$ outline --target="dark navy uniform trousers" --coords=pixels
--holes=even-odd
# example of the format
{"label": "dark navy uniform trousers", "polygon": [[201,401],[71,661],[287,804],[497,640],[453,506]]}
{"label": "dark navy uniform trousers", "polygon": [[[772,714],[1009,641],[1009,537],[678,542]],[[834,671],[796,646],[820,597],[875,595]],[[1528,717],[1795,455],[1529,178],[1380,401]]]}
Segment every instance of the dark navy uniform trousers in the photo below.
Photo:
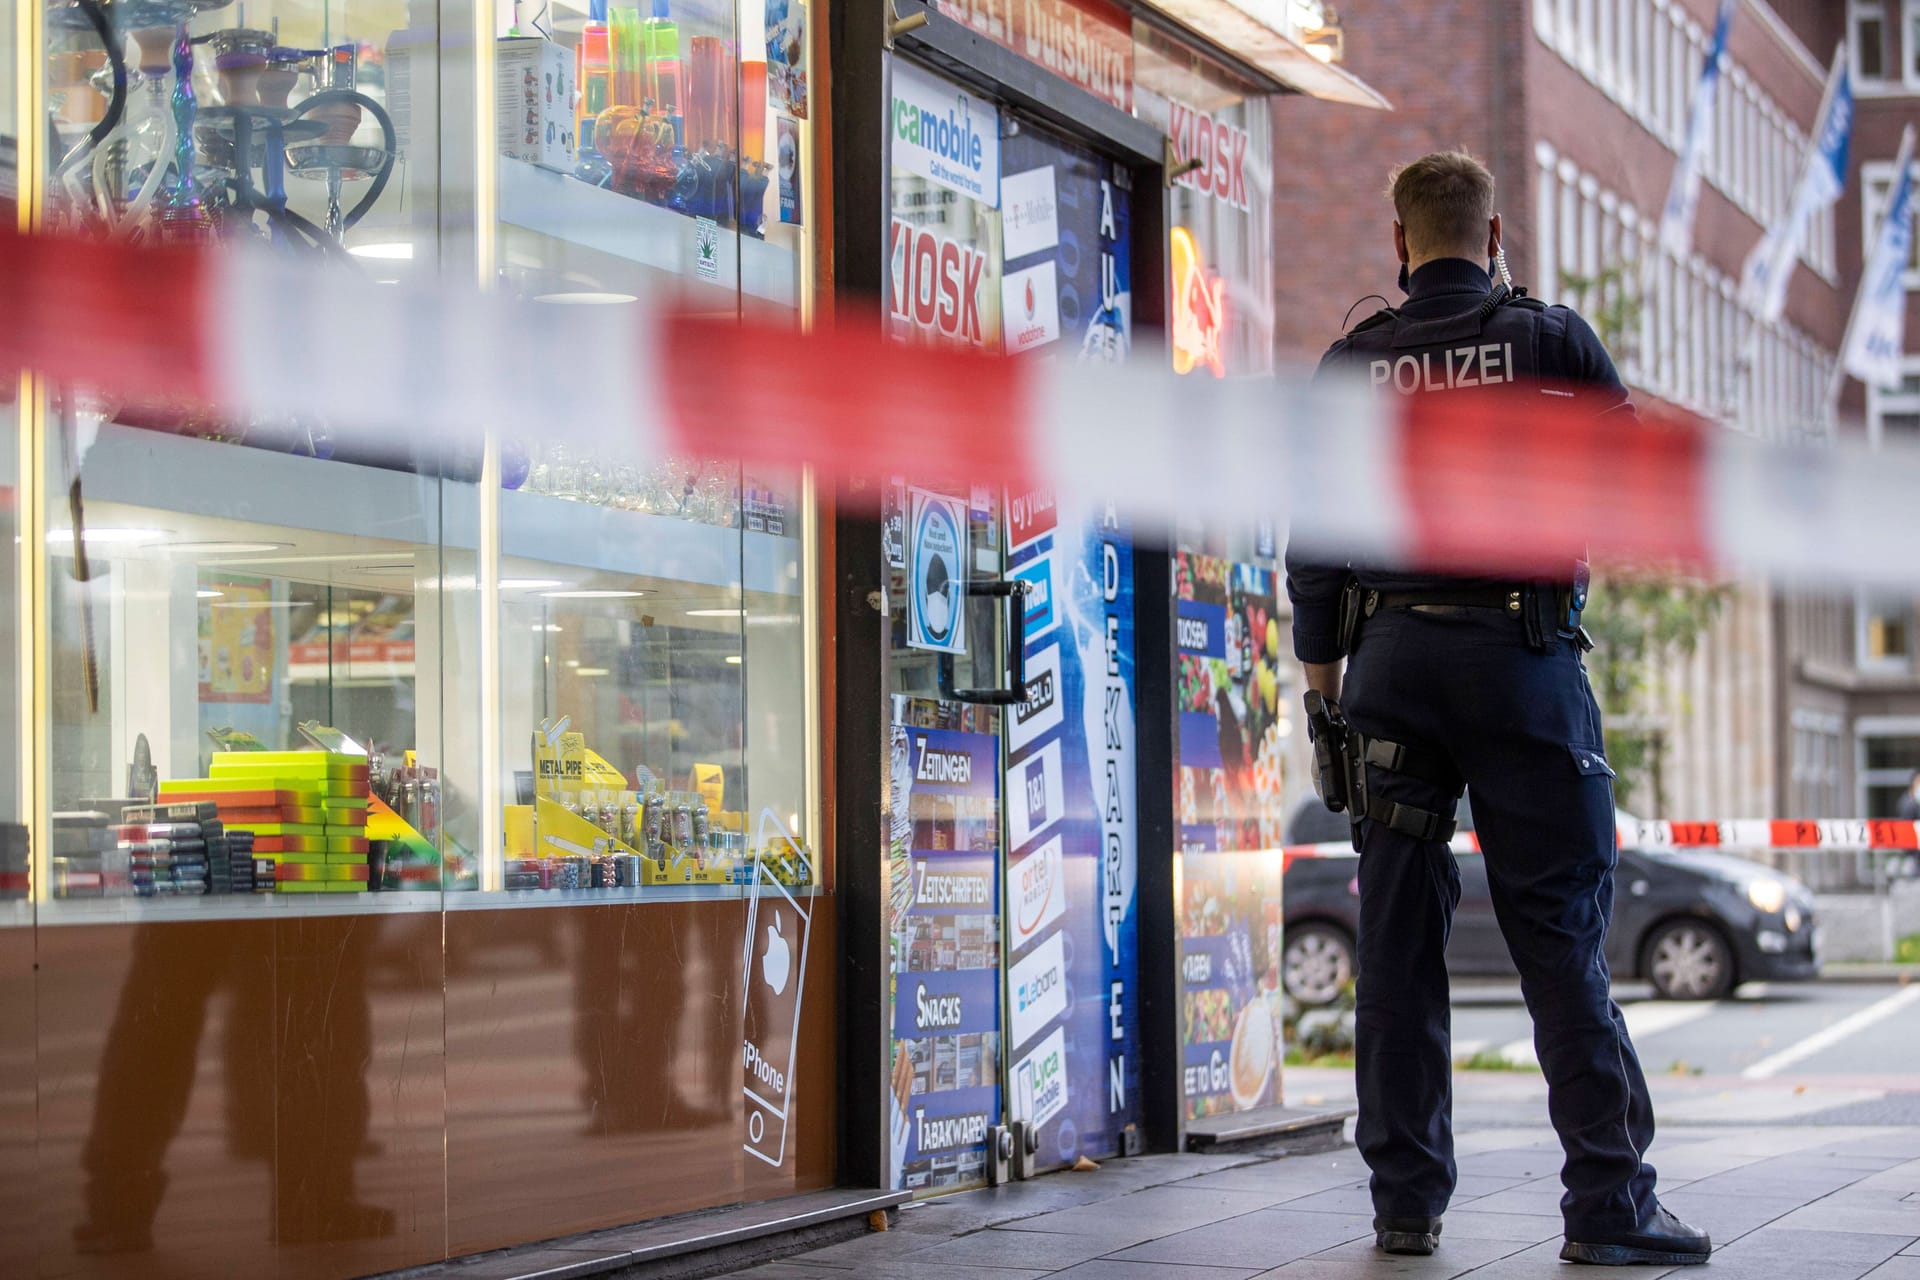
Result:
{"label": "dark navy uniform trousers", "polygon": [[[1655,1172],[1643,1159],[1655,1129],[1643,1072],[1611,994],[1604,942],[1611,915],[1616,847],[1611,773],[1605,761],[1599,712],[1574,642],[1557,638],[1547,653],[1528,648],[1521,620],[1494,609],[1384,609],[1364,622],[1343,687],[1342,707],[1358,732],[1439,753],[1450,760],[1469,790],[1497,919],[1519,971],[1554,1125],[1565,1148],[1563,1212],[1570,1237],[1592,1239],[1635,1227],[1654,1203]],[[1439,1216],[1457,1182],[1451,1124],[1449,993],[1444,951],[1461,888],[1458,867],[1446,843],[1415,839],[1368,820],[1361,828],[1357,1031],[1358,1145],[1371,1170],[1374,1206],[1380,1215]],[[1446,814],[1454,807],[1452,794],[1411,774],[1368,767],[1368,786],[1378,795]]]}

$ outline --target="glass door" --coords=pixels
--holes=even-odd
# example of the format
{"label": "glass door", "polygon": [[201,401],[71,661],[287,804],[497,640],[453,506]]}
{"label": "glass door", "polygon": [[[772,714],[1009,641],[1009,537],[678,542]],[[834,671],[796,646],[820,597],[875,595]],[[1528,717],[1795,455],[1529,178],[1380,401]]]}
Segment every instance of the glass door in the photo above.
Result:
{"label": "glass door", "polygon": [[[1060,509],[1051,491],[1004,494],[955,475],[894,477],[882,530],[889,569],[891,726],[894,1174],[901,1188],[936,1193],[986,1181],[999,1125],[1014,1125],[1015,1168],[1045,1170],[1121,1150],[1138,1104],[1128,1055],[1134,1043],[1133,635],[1131,538],[1112,515]],[[1013,119],[961,86],[898,59],[893,65],[889,328],[901,342],[974,347],[1021,360],[1120,360],[1130,352],[1131,173],[1078,144]]]}

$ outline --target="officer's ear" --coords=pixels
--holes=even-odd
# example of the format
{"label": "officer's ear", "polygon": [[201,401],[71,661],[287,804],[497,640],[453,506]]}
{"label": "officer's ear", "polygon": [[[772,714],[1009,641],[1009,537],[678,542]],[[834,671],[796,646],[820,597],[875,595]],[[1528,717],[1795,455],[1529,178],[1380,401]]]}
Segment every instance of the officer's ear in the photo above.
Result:
{"label": "officer's ear", "polygon": [[1490,218],[1490,231],[1487,249],[1487,255],[1490,260],[1497,257],[1500,250],[1502,238],[1502,224],[1500,215],[1496,213]]}
{"label": "officer's ear", "polygon": [[1403,264],[1410,263],[1410,255],[1407,243],[1404,226],[1397,219],[1393,224],[1393,238],[1398,261]]}

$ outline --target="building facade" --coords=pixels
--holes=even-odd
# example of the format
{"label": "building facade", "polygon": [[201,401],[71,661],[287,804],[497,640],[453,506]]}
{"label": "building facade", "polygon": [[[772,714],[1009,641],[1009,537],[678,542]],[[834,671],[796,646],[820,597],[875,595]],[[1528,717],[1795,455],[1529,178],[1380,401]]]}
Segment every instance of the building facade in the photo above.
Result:
{"label": "building facade", "polygon": [[[1314,123],[1276,135],[1276,243],[1286,248],[1278,340],[1283,359],[1312,360],[1347,323],[1377,306],[1354,295],[1395,292],[1386,181],[1392,166],[1434,148],[1465,146],[1495,171],[1513,275],[1537,296],[1578,306],[1602,333],[1639,401],[1671,404],[1769,442],[1816,445],[1848,432],[1912,430],[1914,392],[1864,394],[1855,382],[1835,404],[1834,369],[1861,263],[1863,179],[1883,192],[1907,87],[1898,0],[1864,8],[1881,16],[1877,81],[1864,81],[1847,196],[1808,227],[1781,321],[1758,325],[1737,301],[1743,258],[1792,199],[1832,53],[1847,29],[1837,5],[1741,3],[1731,26],[1691,252],[1682,259],[1658,245],[1658,223],[1716,13],[1712,0],[1423,0],[1405,5],[1348,6],[1348,64],[1391,98],[1449,107],[1342,123],[1338,152],[1323,147]],[[1900,695],[1912,685],[1910,604],[1782,593],[1758,582],[1734,584],[1698,646],[1663,663],[1629,717],[1648,749],[1630,801],[1639,810],[1677,816],[1882,813],[1888,755],[1884,733],[1906,733]]]}

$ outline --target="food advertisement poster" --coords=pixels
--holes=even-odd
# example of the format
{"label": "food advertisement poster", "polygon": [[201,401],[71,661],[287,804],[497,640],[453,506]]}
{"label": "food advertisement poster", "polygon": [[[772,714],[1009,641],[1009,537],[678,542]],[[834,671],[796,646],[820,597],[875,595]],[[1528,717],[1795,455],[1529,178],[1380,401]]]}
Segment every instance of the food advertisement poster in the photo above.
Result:
{"label": "food advertisement poster", "polygon": [[1188,852],[1182,855],[1179,904],[1182,930],[1180,973],[1183,1032],[1183,1094],[1189,1119],[1280,1103],[1282,1032],[1279,964],[1281,953],[1281,860],[1278,851]]}
{"label": "food advertisement poster", "polygon": [[1028,584],[1026,650],[1029,698],[1005,717],[1008,848],[1004,928],[1008,959],[1009,1115],[1037,1126],[1036,1166],[1042,1169],[1069,1165],[1082,1155],[1097,1159],[1119,1152],[1140,1108],[1137,956],[1136,683],[1131,529],[1110,511],[1057,512],[1052,492],[1009,495],[1009,575]]}
{"label": "food advertisement poster", "polygon": [[1277,575],[1272,568],[1181,550],[1176,559],[1178,762],[1176,813],[1181,826],[1180,903],[1182,925],[1183,1089],[1189,1119],[1278,1103],[1281,1050],[1280,989],[1284,741],[1289,728],[1279,676],[1283,630],[1277,615]]}
{"label": "food advertisement poster", "polygon": [[985,1178],[987,1131],[1003,1114],[1000,1078],[999,746],[996,735],[933,727],[942,704],[896,699],[890,758],[889,934],[893,951],[891,1153],[895,1188],[925,1193],[976,1183]]}
{"label": "food advertisement poster", "polygon": [[1280,693],[1283,629],[1278,615],[1276,574],[1272,569],[1181,550],[1176,561],[1176,629],[1179,762],[1177,808],[1184,848],[1210,850],[1278,848],[1283,838],[1285,774],[1283,739],[1291,727]]}
{"label": "food advertisement poster", "polygon": [[271,701],[276,641],[276,617],[270,581],[258,578],[203,579],[200,590],[217,593],[203,600],[198,619],[199,702],[262,704]]}

